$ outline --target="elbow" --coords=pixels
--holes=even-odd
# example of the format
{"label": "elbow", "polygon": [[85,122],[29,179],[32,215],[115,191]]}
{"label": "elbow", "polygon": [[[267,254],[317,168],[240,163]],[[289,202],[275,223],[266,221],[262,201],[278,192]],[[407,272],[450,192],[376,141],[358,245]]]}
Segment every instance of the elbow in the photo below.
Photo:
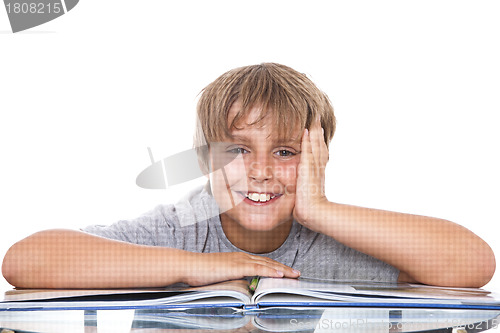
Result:
{"label": "elbow", "polygon": [[462,261],[458,260],[457,265],[459,267],[455,272],[454,276],[447,276],[451,286],[459,287],[480,288],[486,285],[492,278],[496,269],[496,262],[494,253],[487,243],[482,243],[484,244],[479,251],[470,251],[476,255],[470,256],[468,261]]}
{"label": "elbow", "polygon": [[24,270],[26,259],[21,255],[22,249],[19,248],[21,247],[18,242],[8,250],[3,260],[2,267],[2,273],[3,277],[7,280],[7,282],[16,287],[23,287],[22,281],[24,276],[29,273]]}
{"label": "elbow", "polygon": [[485,243],[485,249],[482,254],[478,256],[479,260],[478,271],[476,278],[476,287],[482,287],[492,280],[493,277],[496,270],[496,261],[494,253],[490,247]]}
{"label": "elbow", "polygon": [[8,283],[18,288],[31,288],[44,287],[40,284],[40,274],[42,270],[43,263],[39,259],[41,258],[34,258],[27,254],[22,244],[15,243],[8,251],[4,258],[2,265],[2,275]]}
{"label": "elbow", "polygon": [[484,286],[491,281],[496,269],[496,262],[495,255],[492,249],[484,240],[477,236],[476,235],[475,241],[464,247],[461,256],[455,257],[454,264],[455,270],[451,270],[459,273],[455,275],[456,286],[463,287],[479,288]]}
{"label": "elbow", "polygon": [[44,285],[40,284],[43,280],[43,272],[47,262],[46,257],[47,251],[44,251],[44,247],[46,232],[39,232],[20,241],[11,246],[5,255],[2,264],[2,275],[8,283],[16,287],[23,288],[32,288],[43,287]]}
{"label": "elbow", "polygon": [[471,288],[480,288],[487,284],[492,278],[496,269],[496,262],[494,253],[491,249],[485,242],[481,242],[481,246],[470,248],[465,252],[460,255],[452,251],[447,255],[443,255],[441,260],[437,260],[427,269],[421,269],[414,272],[413,276],[416,282],[431,285],[446,287]]}

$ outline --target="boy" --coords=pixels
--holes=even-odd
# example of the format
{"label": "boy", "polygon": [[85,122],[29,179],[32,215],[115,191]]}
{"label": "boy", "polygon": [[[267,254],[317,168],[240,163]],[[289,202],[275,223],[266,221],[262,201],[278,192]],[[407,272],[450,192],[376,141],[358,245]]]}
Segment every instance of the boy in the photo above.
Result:
{"label": "boy", "polygon": [[209,185],[193,192],[188,200],[176,205],[164,205],[133,221],[121,221],[110,226],[90,226],[82,232],[66,230],[50,230],[37,233],[13,245],[6,255],[3,264],[3,275],[14,286],[29,288],[95,288],[163,286],[179,282],[198,285],[255,275],[296,278],[300,276],[346,280],[404,281],[446,286],[479,287],[490,281],[495,269],[495,259],[490,247],[472,232],[449,221],[338,204],[328,201],[324,193],[324,169],[328,159],[328,144],[335,130],[335,118],[328,98],[304,75],[283,65],[267,63],[235,69],[224,74],[204,89],[198,104],[199,127],[194,137],[203,169],[211,171]]}

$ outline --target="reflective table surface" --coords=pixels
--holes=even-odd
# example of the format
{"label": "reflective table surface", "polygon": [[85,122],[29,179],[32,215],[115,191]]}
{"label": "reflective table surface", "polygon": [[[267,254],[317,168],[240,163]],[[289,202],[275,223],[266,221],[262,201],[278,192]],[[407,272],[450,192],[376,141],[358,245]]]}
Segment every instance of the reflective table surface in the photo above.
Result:
{"label": "reflective table surface", "polygon": [[270,308],[242,313],[242,310],[230,308],[212,308],[168,310],[77,310],[55,311],[0,311],[0,332],[48,332],[52,333],[63,332],[101,333],[148,332],[333,332],[452,332],[460,333],[481,332],[495,332],[500,324],[500,311],[486,310],[476,310],[389,308],[336,308]]}

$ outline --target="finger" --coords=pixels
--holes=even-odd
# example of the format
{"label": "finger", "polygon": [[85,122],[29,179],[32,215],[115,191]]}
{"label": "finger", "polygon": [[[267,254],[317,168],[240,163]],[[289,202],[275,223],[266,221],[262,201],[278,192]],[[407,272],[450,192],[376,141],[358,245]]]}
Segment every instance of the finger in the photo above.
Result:
{"label": "finger", "polygon": [[262,256],[251,255],[252,257],[251,259],[260,264],[267,267],[279,272],[282,272],[284,276],[289,277],[297,277],[301,274],[300,273],[299,271],[295,270],[290,267],[272,259],[264,256]]}
{"label": "finger", "polygon": [[301,150],[304,154],[304,152],[308,153],[312,153],[310,142],[310,131],[307,129],[305,129],[303,133],[302,139],[301,142]]}
{"label": "finger", "polygon": [[291,278],[296,278],[300,277],[301,272],[297,270],[289,267],[287,269],[283,271],[284,273],[284,277]]}
{"label": "finger", "polygon": [[[315,162],[318,167],[323,167],[327,164],[329,157],[328,147],[327,147],[324,136],[324,130],[321,124],[321,120],[319,115],[315,123],[315,128],[314,137],[311,138],[311,140],[313,147]],[[320,170],[323,171],[325,170]]]}
{"label": "finger", "polygon": [[322,154],[322,164],[326,166],[329,160],[329,149],[326,143],[327,142],[324,142],[322,148],[323,153]]}
{"label": "finger", "polygon": [[279,262],[273,260],[271,264],[271,267],[275,269],[279,272],[282,272],[284,277],[290,277],[295,278],[301,275],[299,271],[292,268]]}
{"label": "finger", "polygon": [[319,116],[318,115],[317,126],[317,131],[314,139],[317,149],[317,162],[319,166],[323,166],[325,159],[325,155],[327,159],[327,152],[325,152],[326,146],[326,144],[324,138],[324,130],[321,125],[321,120]]}
{"label": "finger", "polygon": [[325,166],[327,163],[329,159],[329,150],[324,137],[324,128],[321,128],[321,139],[320,144],[321,142],[320,149],[321,147],[321,152],[320,156],[321,156],[320,162],[322,166]]}
{"label": "finger", "polygon": [[252,256],[255,261],[260,261],[264,265],[271,267],[284,272],[295,274],[297,271],[294,270],[290,267],[277,261],[267,257],[263,256]]}
{"label": "finger", "polygon": [[318,167],[322,164],[323,158],[324,153],[322,148],[324,143],[323,134],[323,130],[321,126],[320,116],[318,116],[314,122],[311,127],[310,136],[311,148],[313,155],[314,162],[316,167]]}
{"label": "finger", "polygon": [[289,267],[278,263],[274,264],[263,264],[256,263],[249,265],[250,273],[246,276],[253,276],[258,275],[256,276],[275,277],[281,277],[296,278],[300,276],[300,272]]}
{"label": "finger", "polygon": [[309,138],[309,131],[308,129],[304,129],[301,142],[301,154],[298,171],[299,171],[299,175],[304,172],[303,168],[308,168],[309,166],[312,154],[310,141]]}

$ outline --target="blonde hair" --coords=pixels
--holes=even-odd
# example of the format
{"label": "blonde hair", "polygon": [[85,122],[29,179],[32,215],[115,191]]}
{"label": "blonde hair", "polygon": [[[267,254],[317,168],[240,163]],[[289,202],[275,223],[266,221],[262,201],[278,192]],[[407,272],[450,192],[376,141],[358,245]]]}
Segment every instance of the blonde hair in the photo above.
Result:
{"label": "blonde hair", "polygon": [[[324,132],[324,138],[327,146],[334,135],[336,123],[333,108],[326,94],[319,90],[313,82],[304,74],[300,73],[289,67],[275,63],[261,63],[263,64],[242,67],[231,70],[223,74],[202,90],[197,106],[197,126],[194,139],[194,146],[198,148],[200,162],[206,166],[208,150],[205,146],[211,142],[221,142],[231,137],[231,131],[240,120],[246,116],[247,112],[256,106],[260,107],[261,112],[254,124],[270,114],[274,122],[280,139],[290,138],[292,131],[298,127],[302,129],[309,128],[314,119],[319,115]],[[228,125],[228,114],[231,107],[236,100],[240,100],[242,107]]]}

